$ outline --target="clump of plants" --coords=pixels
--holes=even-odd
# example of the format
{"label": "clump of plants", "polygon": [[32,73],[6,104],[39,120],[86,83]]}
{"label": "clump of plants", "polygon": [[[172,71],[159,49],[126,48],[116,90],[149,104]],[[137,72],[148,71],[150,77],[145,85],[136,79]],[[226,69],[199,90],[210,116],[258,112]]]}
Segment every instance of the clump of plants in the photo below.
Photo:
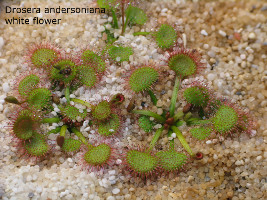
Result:
{"label": "clump of plants", "polygon": [[[119,133],[120,128],[123,122],[119,114],[119,104],[124,101],[124,96],[120,94],[113,96],[110,101],[106,100],[93,104],[77,98],[73,98],[73,94],[79,87],[83,86],[89,89],[95,87],[103,75],[107,67],[104,59],[96,53],[88,49],[83,50],[78,57],[74,58],[71,54],[67,54],[50,44],[40,44],[29,51],[28,60],[33,71],[36,69],[42,70],[42,73],[29,73],[19,78],[13,91],[14,95],[6,97],[5,101],[19,106],[19,111],[14,113],[11,117],[12,121],[10,128],[13,136],[18,140],[18,147],[22,152],[30,157],[40,158],[48,154],[53,148],[49,145],[48,138],[49,134],[57,134],[56,143],[64,153],[75,153],[81,150],[82,145],[86,147],[87,151],[84,155],[83,159],[87,164],[96,168],[101,168],[107,165],[113,157],[112,145],[106,142],[104,138],[102,142],[97,145],[90,143],[79,130],[86,121],[90,121],[89,126],[96,126],[98,130],[99,135],[105,137],[112,136]],[[43,132],[41,128],[41,124],[56,124],[53,129],[47,132]],[[78,104],[83,106],[83,108],[76,106]],[[54,117],[50,116],[54,111]]]}
{"label": "clump of plants", "polygon": [[[107,99],[91,102],[77,98],[74,94],[78,88],[83,87],[89,90],[98,86],[109,67],[106,60],[119,65],[123,62],[129,62],[130,56],[135,56],[132,48],[122,45],[118,46],[108,43],[106,48],[99,52],[88,48],[84,49],[77,53],[67,53],[52,44],[42,43],[31,48],[26,57],[31,71],[19,77],[16,82],[12,96],[6,97],[5,102],[15,104],[15,111],[11,117],[10,125],[12,136],[18,140],[18,148],[29,157],[42,158],[55,150],[49,141],[49,134],[57,134],[55,143],[60,147],[61,151],[71,155],[80,151],[82,155],[81,159],[84,167],[88,170],[98,170],[114,164],[114,159],[121,158],[123,161],[121,167],[125,167],[133,175],[145,178],[164,173],[179,172],[191,161],[195,159],[202,159],[201,148],[197,151],[191,149],[192,144],[187,141],[181,127],[188,126],[190,130],[186,133],[198,140],[206,140],[213,134],[224,137],[242,132],[251,133],[253,125],[250,115],[228,100],[216,97],[215,93],[204,82],[194,81],[180,90],[183,80],[198,74],[203,67],[200,54],[194,49],[190,49],[177,45],[179,35],[173,27],[167,24],[161,24],[156,32],[138,32],[133,35],[152,35],[156,43],[166,56],[165,63],[175,76],[169,108],[163,107],[163,113],[160,115],[147,109],[134,109],[134,97],[130,102],[131,106],[127,108],[129,113],[140,117],[135,121],[147,134],[154,133],[150,143],[138,148],[128,148],[124,153],[119,154],[112,140],[119,137],[123,123],[120,106],[125,100],[125,96],[119,93]],[[134,94],[141,93],[149,95],[152,103],[159,108],[158,103],[159,96],[153,92],[153,87],[162,75],[161,67],[156,64],[149,64],[139,63],[126,76],[125,83],[127,90]],[[98,0],[99,6],[108,9],[113,18],[113,27],[118,28],[117,10],[121,9],[122,25],[122,35],[124,34],[126,25],[138,24],[142,25],[148,20],[143,10],[126,1]],[[84,128],[94,129],[99,137],[97,142],[86,138],[83,133]],[[168,148],[161,150],[156,150],[157,143],[161,137],[167,137],[169,142]],[[186,105],[182,108],[177,108],[178,93]],[[42,123],[54,128],[46,131],[41,128]],[[183,149],[177,148],[174,141],[177,137]]]}
{"label": "clump of plants", "polygon": [[[224,136],[236,134],[240,129],[244,132],[250,133],[251,129],[251,120],[248,114],[243,111],[236,105],[230,103],[224,99],[217,98],[213,91],[207,87],[205,83],[195,81],[182,90],[182,97],[187,103],[180,111],[176,106],[179,90],[181,83],[185,78],[198,74],[202,67],[201,58],[200,54],[195,50],[186,49],[183,47],[175,47],[168,51],[168,55],[166,58],[166,63],[170,70],[174,71],[176,75],[171,100],[170,107],[164,109],[163,114],[160,115],[149,110],[132,110],[132,113],[140,115],[138,122],[140,127],[147,133],[154,132],[152,140],[148,146],[140,149],[132,148],[125,154],[125,162],[129,170],[135,175],[143,177],[153,176],[161,172],[168,173],[182,170],[189,160],[197,159],[202,159],[203,155],[200,150],[196,152],[191,149],[190,145],[179,128],[186,125],[192,127],[189,131],[192,137],[199,140],[205,140],[213,133],[219,136]],[[145,89],[153,84],[156,76],[152,73],[147,71],[141,75],[136,72],[132,73],[128,81],[131,89],[137,92]],[[155,146],[160,137],[164,137],[164,129],[169,141],[169,149],[155,151]],[[185,151],[180,152],[175,148],[174,141],[176,137],[179,141]],[[143,69],[141,66],[137,71]],[[156,104],[157,101],[151,101]]]}

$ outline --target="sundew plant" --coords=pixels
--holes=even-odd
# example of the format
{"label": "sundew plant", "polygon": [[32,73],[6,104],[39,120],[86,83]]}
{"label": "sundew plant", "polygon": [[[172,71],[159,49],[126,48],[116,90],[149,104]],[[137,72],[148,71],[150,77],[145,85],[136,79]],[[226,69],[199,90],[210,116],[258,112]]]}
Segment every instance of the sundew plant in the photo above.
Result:
{"label": "sundew plant", "polygon": [[[195,80],[183,85],[183,80],[199,75],[206,64],[202,62],[202,55],[195,49],[189,49],[177,41],[181,39],[173,24],[159,24],[157,31],[147,32],[135,32],[134,35],[151,36],[164,56],[164,65],[168,67],[168,72],[174,74],[172,93],[169,107],[163,107],[163,114],[158,114],[148,109],[138,109],[134,107],[134,101],[137,94],[148,95],[151,100],[151,106],[159,107],[158,100],[162,97],[153,92],[154,86],[160,83],[159,79],[163,76],[162,63],[140,63],[129,70],[122,84],[133,97],[127,108],[128,113],[145,133],[153,135],[152,140],[146,145],[139,147],[131,146],[121,152],[117,148],[114,141],[121,138],[125,118],[121,114],[121,105],[125,100],[125,95],[118,93],[109,98],[94,102],[77,98],[73,93],[81,87],[96,91],[110,67],[107,63],[111,63],[120,66],[122,62],[129,62],[129,57],[135,55],[132,48],[123,44],[117,45],[112,44],[117,40],[107,29],[102,33],[107,34],[106,47],[101,50],[86,48],[78,51],[69,53],[47,41],[31,46],[25,56],[30,70],[17,77],[11,94],[5,98],[6,103],[14,104],[14,111],[10,117],[10,133],[16,142],[19,154],[35,160],[48,159],[57,147],[63,152],[71,156],[81,151],[81,163],[86,170],[99,170],[112,166],[119,158],[122,170],[134,176],[145,178],[153,177],[172,172],[176,173],[182,170],[192,162],[203,158],[202,148],[195,152],[191,148],[194,144],[186,140],[185,134],[190,134],[194,141],[199,140],[204,143],[212,134],[218,137],[227,137],[244,133],[251,134],[253,129],[253,121],[249,113],[227,98],[217,96],[210,86],[204,81]],[[133,1],[97,0],[99,7],[106,8],[113,19],[110,25],[116,29],[121,28],[121,35],[125,34],[126,26],[137,25],[141,26],[146,22],[148,17],[143,10],[135,5]],[[96,134],[89,138],[99,137],[97,142],[84,136],[81,130],[84,126],[95,130]],[[163,150],[156,150],[157,140],[167,136],[169,145]],[[182,148],[177,148],[174,142],[175,137],[179,140]],[[186,102],[182,109],[177,106],[178,100]],[[50,134],[55,134],[56,138],[53,142],[48,138]],[[49,130],[45,128],[47,124],[51,125],[55,128]],[[182,132],[181,127],[188,127],[187,132]]]}

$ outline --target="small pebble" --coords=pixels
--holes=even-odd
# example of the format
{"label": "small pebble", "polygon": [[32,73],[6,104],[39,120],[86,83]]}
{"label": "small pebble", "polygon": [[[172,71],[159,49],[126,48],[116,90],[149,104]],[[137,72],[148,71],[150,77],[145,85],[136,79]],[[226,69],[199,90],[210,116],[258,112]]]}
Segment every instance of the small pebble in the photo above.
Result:
{"label": "small pebble", "polygon": [[248,38],[251,39],[255,39],[256,37],[255,33],[254,32],[250,32],[252,33],[249,33]]}
{"label": "small pebble", "polygon": [[107,200],[115,200],[115,197],[111,196],[109,196],[108,195]]}
{"label": "small pebble", "polygon": [[120,191],[120,189],[116,188],[112,190],[113,195],[114,194],[118,194]]}
{"label": "small pebble", "polygon": [[218,32],[221,36],[225,37],[226,35],[226,33],[224,31],[220,30]]}
{"label": "small pebble", "polygon": [[0,51],[4,45],[5,42],[4,41],[3,37],[0,37]]}
{"label": "small pebble", "polygon": [[33,198],[34,197],[34,193],[30,192],[28,195],[29,198]]}
{"label": "small pebble", "polygon": [[208,49],[209,47],[209,45],[207,44],[205,44],[203,45],[204,49]]}
{"label": "small pebble", "polygon": [[208,36],[208,32],[207,34],[206,30],[201,30],[201,32],[200,33],[205,36]]}
{"label": "small pebble", "polygon": [[3,83],[2,87],[4,92],[7,93],[11,90],[10,89],[9,84],[5,82],[6,83]]}

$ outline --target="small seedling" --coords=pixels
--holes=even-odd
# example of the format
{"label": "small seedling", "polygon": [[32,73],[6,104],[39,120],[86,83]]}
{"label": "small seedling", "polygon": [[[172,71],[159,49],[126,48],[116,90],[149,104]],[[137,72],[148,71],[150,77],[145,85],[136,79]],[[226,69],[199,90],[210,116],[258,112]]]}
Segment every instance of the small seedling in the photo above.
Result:
{"label": "small seedling", "polygon": [[135,36],[142,35],[151,35],[154,37],[157,44],[161,49],[168,49],[174,46],[177,41],[178,37],[177,33],[173,27],[167,24],[162,24],[157,31],[153,32],[138,32],[134,33]]}
{"label": "small seedling", "polygon": [[146,132],[148,133],[149,132],[152,130],[155,124],[153,121],[150,121],[149,117],[145,116],[141,116],[138,121],[139,123],[140,128],[141,128]]}
{"label": "small seedling", "polygon": [[128,47],[116,46],[111,46],[108,51],[108,53],[111,59],[117,62],[129,61],[129,56],[133,54],[133,52],[132,48]]}

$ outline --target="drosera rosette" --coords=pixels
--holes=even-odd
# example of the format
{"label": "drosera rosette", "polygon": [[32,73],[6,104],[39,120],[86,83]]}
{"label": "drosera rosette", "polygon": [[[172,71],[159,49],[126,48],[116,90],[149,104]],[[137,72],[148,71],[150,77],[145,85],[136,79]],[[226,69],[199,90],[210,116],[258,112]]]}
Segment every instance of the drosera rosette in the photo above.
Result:
{"label": "drosera rosette", "polygon": [[119,28],[118,17],[116,13],[118,11],[120,11],[121,15],[122,22],[121,27],[122,28],[121,35],[124,35],[125,31],[127,25],[142,25],[147,21],[147,17],[144,11],[140,8],[135,5],[139,3],[139,2],[134,1],[130,0],[97,0],[98,5],[100,8],[104,8],[111,12],[113,20],[112,27],[116,29],[118,29]]}
{"label": "drosera rosette", "polygon": [[42,68],[46,70],[49,70],[51,66],[52,63],[56,60],[61,57],[61,51],[58,47],[53,44],[50,44],[46,42],[42,42],[42,43],[35,45],[32,46],[28,51],[26,57],[26,62],[32,67],[38,68]]}
{"label": "drosera rosette", "polygon": [[[173,92],[171,99],[171,103],[169,109],[163,111],[162,115],[158,115],[157,113],[147,110],[134,110],[131,112],[139,115],[148,117],[155,120],[159,126],[157,124],[157,129],[151,143],[153,147],[154,146],[160,135],[163,129],[167,130],[168,134],[167,134],[170,144],[170,150],[163,153],[159,154],[161,159],[162,159],[161,168],[163,171],[168,172],[174,171],[182,168],[183,164],[187,163],[187,155],[180,153],[173,149],[173,145],[174,139],[172,136],[173,133],[178,139],[185,150],[189,155],[189,158],[199,159],[198,155],[202,153],[197,153],[193,152],[193,151],[178,127],[186,123],[186,121],[193,117],[191,112],[186,114],[182,111],[176,111],[176,104],[181,80],[179,79],[184,79],[186,76],[177,75],[175,81]],[[142,125],[150,125],[148,120],[142,122]],[[180,162],[177,162],[177,157],[180,157]],[[170,163],[167,166],[167,160]],[[175,158],[171,161],[170,158]],[[192,73],[187,75],[193,75]]]}
{"label": "drosera rosette", "polygon": [[68,85],[69,84],[75,79],[77,70],[76,71],[76,66],[80,65],[80,60],[73,55],[69,53],[64,53],[59,58],[54,60],[51,64],[51,69],[49,73],[49,78],[54,81],[63,82],[64,85]]}
{"label": "drosera rosette", "polygon": [[173,47],[171,50],[166,52],[165,57],[166,55],[167,64],[171,70],[173,70],[176,74],[176,75],[182,79],[186,77],[194,75],[199,74],[199,73],[203,67],[203,63],[201,61],[201,56],[196,49],[187,49],[183,47]]}
{"label": "drosera rosette", "polygon": [[129,76],[126,81],[126,88],[134,93],[145,92],[145,90],[149,94],[154,105],[158,104],[157,103],[157,99],[155,95],[151,90],[153,86],[158,80],[160,77],[160,73],[157,67],[156,67],[149,65],[145,65],[143,66],[137,66],[132,69]]}
{"label": "drosera rosette", "polygon": [[136,35],[152,35],[154,38],[159,48],[163,49],[164,50],[172,48],[177,42],[178,38],[178,34],[174,27],[168,24],[161,24],[158,29],[157,31],[151,32],[136,32],[132,35],[138,36]]}
{"label": "drosera rosette", "polygon": [[[176,104],[178,91],[180,83],[180,79],[176,77],[173,93],[171,100],[171,104],[169,110],[164,110],[162,115],[158,115],[158,114],[148,110],[133,110],[132,113],[138,114],[142,117],[144,116],[150,120],[155,121],[156,126],[152,127],[156,129],[153,139],[150,144],[148,151],[152,150],[160,136],[164,128],[168,132],[167,136],[170,144],[169,150],[162,151],[161,153],[158,153],[158,157],[156,157],[158,161],[158,167],[160,172],[169,173],[173,172],[175,173],[183,170],[185,165],[187,164],[189,160],[193,159],[197,160],[203,158],[203,154],[201,152],[195,153],[191,148],[186,139],[182,133],[179,129],[179,127],[185,124],[188,120],[192,118],[192,113],[185,113],[181,110],[176,112],[175,106]],[[186,154],[178,151],[174,149],[174,138],[177,138],[186,152]],[[142,122],[144,127],[149,126],[151,122],[147,120],[143,120]],[[143,174],[136,173],[140,176]]]}

